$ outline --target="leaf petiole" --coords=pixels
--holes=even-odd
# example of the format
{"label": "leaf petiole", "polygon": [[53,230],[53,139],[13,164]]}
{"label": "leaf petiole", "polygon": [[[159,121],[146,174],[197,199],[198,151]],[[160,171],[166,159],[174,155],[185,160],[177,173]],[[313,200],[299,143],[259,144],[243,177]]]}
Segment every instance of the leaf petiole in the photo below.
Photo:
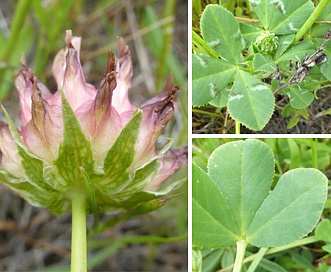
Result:
{"label": "leaf petiole", "polygon": [[246,250],[247,245],[247,241],[245,239],[241,239],[236,243],[237,245],[237,249],[233,272],[239,272],[242,270],[243,262]]}

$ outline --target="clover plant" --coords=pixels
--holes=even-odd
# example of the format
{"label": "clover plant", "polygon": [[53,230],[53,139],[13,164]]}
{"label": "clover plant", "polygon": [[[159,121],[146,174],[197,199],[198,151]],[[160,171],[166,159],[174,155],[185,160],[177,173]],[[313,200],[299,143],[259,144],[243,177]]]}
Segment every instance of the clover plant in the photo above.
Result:
{"label": "clover plant", "polygon": [[[241,140],[226,143],[216,148],[209,157],[207,167],[207,172],[194,163],[192,170],[192,193],[192,243],[195,248],[209,248],[213,249],[227,247],[236,244],[237,248],[236,258],[233,271],[241,271],[247,245],[252,245],[261,248],[258,258],[251,265],[256,267],[268,248],[283,246],[283,250],[292,243],[300,243],[300,240],[312,231],[320,219],[327,195],[328,179],[321,171],[313,168],[298,168],[290,170],[283,174],[274,186],[274,172],[275,160],[272,152],[268,145],[259,140],[250,139],[245,141]],[[330,235],[324,232],[330,227],[328,222],[319,227],[319,238],[330,242]]]}
{"label": "clover plant", "polygon": [[[240,123],[253,131],[261,131],[270,120],[276,106],[281,108],[283,117],[292,116],[287,128],[295,126],[299,120],[299,115],[308,118],[307,108],[317,97],[317,91],[331,79],[330,65],[331,59],[331,48],[329,26],[325,24],[313,24],[318,20],[331,20],[331,7],[330,0],[321,0],[316,9],[311,0],[299,0],[295,1],[281,0],[249,0],[250,17],[255,15],[258,19],[246,18],[238,19],[230,12],[220,5],[207,5],[201,16],[200,27],[193,32],[194,53],[192,57],[192,78],[193,82],[192,95],[192,106],[201,106],[209,104],[218,108],[226,107],[230,115],[236,122],[236,132],[240,133]],[[284,106],[277,103],[279,97],[286,97],[288,103]],[[328,114],[327,110],[322,114]]]}

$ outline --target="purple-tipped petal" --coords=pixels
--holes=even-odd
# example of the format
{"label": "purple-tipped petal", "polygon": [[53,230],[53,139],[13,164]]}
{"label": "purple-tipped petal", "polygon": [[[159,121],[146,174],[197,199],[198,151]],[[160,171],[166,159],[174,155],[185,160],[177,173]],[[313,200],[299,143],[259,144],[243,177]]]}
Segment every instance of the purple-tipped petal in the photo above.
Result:
{"label": "purple-tipped petal", "polygon": [[154,155],[155,149],[155,144],[158,138],[163,131],[165,127],[171,119],[173,115],[174,111],[174,102],[175,94],[180,89],[176,86],[173,86],[173,81],[171,76],[162,92],[155,97],[149,100],[150,103],[144,103],[142,108],[143,112],[143,116],[136,148],[137,152],[136,157],[136,166],[140,166],[146,162]]}
{"label": "purple-tipped petal", "polygon": [[109,51],[108,56],[107,67],[104,79],[102,80],[94,101],[88,105],[84,103],[84,107],[79,108],[76,112],[76,114],[82,125],[83,130],[85,133],[91,140],[93,153],[98,165],[102,165],[103,160],[106,156],[107,152],[114,142],[122,129],[122,125],[121,118],[114,107],[112,105],[112,100],[113,92],[117,85],[114,68],[115,68],[115,58],[113,53]]}
{"label": "purple-tipped petal", "polygon": [[[71,31],[66,31],[66,41],[67,49],[65,55],[62,50],[58,54],[53,65],[53,72],[55,77],[58,84],[58,88],[63,90],[68,101],[70,105],[74,111],[76,110],[86,102],[95,98],[96,93],[96,89],[91,85],[87,83],[85,77],[84,72],[80,63],[79,56],[79,52],[80,48],[74,48],[74,42],[75,40],[76,46],[80,46],[80,41],[72,37]],[[60,100],[60,95],[58,91],[55,96],[54,100]],[[53,103],[59,103],[58,101]],[[65,60],[63,59],[65,56]]]}
{"label": "purple-tipped petal", "polygon": [[[68,52],[68,48],[59,51],[57,55],[55,57],[52,68],[53,75],[58,85],[58,90],[62,88],[63,84],[64,76],[66,68],[66,55]],[[66,36],[65,40],[66,44],[70,44],[71,43],[77,52],[78,56],[78,60],[79,58],[81,41],[81,37],[74,37],[73,38],[71,29],[66,31]]]}
{"label": "purple-tipped petal", "polygon": [[132,104],[131,104],[129,100],[129,96],[128,92],[131,85],[131,81],[133,70],[130,51],[123,38],[118,37],[118,59],[116,67],[116,76],[117,86],[114,91],[113,98],[113,105],[119,114],[126,112],[132,112],[137,108]]}
{"label": "purple-tipped petal", "polygon": [[30,121],[32,117],[31,110],[31,97],[33,92],[34,84],[38,87],[45,100],[46,99],[50,99],[52,95],[48,88],[37,79],[30,68],[28,68],[25,62],[25,58],[23,56],[22,61],[22,67],[19,71],[18,75],[16,77],[15,81],[15,85],[18,91],[19,95],[19,100],[21,111],[21,122],[22,128]]}
{"label": "purple-tipped petal", "polygon": [[43,99],[41,91],[38,87],[36,77],[32,80],[33,89],[31,97],[31,110],[32,118],[22,129],[21,135],[24,142],[31,151],[38,156],[49,162],[53,161],[56,157],[60,143],[61,143],[63,134],[61,108],[57,107],[51,107],[46,100]]}
{"label": "purple-tipped petal", "polygon": [[169,150],[159,159],[160,167],[156,175],[151,183],[146,189],[152,191],[157,191],[164,181],[168,179],[172,174],[181,168],[187,163],[188,153],[187,147],[179,149],[171,149]]}

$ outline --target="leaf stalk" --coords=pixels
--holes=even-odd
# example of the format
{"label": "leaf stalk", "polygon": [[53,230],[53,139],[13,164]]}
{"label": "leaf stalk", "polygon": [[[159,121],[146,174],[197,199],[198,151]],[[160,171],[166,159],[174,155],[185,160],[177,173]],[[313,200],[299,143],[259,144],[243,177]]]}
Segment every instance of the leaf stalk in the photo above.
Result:
{"label": "leaf stalk", "polygon": [[243,262],[246,250],[247,245],[247,241],[245,239],[241,239],[236,243],[237,245],[237,249],[233,272],[239,272],[242,270]]}

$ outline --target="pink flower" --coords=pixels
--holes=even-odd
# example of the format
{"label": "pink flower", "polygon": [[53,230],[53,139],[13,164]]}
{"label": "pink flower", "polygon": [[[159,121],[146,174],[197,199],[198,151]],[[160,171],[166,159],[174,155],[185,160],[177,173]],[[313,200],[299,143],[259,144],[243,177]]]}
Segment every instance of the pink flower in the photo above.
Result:
{"label": "pink flower", "polygon": [[[0,123],[0,149],[1,153],[0,170],[1,179],[25,198],[36,205],[45,206],[58,215],[70,210],[70,192],[76,182],[91,182],[93,193],[96,197],[98,210],[120,208],[123,200],[132,199],[132,206],[159,196],[157,191],[164,181],[174,172],[187,163],[187,149],[169,150],[169,143],[161,150],[156,149],[155,145],[158,138],[173,115],[175,95],[179,88],[174,85],[172,75],[161,93],[138,106],[131,104],[128,95],[132,73],[132,63],[129,49],[122,38],[118,38],[118,59],[109,51],[105,75],[97,89],[87,82],[79,59],[80,51],[80,38],[72,36],[71,31],[66,32],[66,49],[59,52],[55,58],[52,70],[59,89],[53,94],[38,79],[22,58],[22,66],[15,80],[15,84],[18,91],[21,110],[21,131],[17,131],[7,114],[9,125]],[[142,191],[150,196],[145,199],[133,200]],[[105,201],[105,193],[111,195],[112,202]]]}

